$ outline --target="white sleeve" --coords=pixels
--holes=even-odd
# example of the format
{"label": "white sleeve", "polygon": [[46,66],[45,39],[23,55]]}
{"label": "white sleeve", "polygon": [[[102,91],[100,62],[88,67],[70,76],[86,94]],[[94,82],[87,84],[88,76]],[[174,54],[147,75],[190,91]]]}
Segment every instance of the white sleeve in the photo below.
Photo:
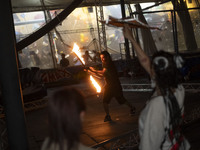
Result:
{"label": "white sleeve", "polygon": [[165,113],[164,101],[160,98],[157,97],[157,98],[151,100],[147,106],[147,114],[145,119],[143,132],[140,138],[140,150],[160,150],[161,143],[163,142],[165,135]]}

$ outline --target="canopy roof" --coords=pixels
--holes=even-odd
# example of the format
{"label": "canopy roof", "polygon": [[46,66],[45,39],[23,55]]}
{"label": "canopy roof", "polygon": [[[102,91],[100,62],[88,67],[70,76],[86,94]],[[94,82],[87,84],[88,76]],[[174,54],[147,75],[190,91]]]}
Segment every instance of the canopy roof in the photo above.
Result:
{"label": "canopy roof", "polygon": [[[73,0],[11,0],[12,7],[13,9],[13,13],[22,12],[23,12],[39,11],[47,9],[52,10],[59,9],[63,9],[65,8],[73,2]],[[80,7],[89,6],[95,6],[95,1],[100,1],[102,6],[112,5],[119,4],[120,4],[120,0],[85,0],[81,3]],[[163,0],[124,0],[126,4],[134,4],[139,3],[152,2],[156,2],[161,1]]]}

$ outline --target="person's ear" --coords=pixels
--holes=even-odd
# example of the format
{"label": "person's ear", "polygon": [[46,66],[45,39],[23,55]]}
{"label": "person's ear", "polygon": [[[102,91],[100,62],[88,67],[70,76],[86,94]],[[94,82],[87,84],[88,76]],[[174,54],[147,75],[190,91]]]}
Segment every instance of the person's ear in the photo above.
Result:
{"label": "person's ear", "polygon": [[81,121],[83,121],[85,116],[85,111],[81,111],[80,116]]}

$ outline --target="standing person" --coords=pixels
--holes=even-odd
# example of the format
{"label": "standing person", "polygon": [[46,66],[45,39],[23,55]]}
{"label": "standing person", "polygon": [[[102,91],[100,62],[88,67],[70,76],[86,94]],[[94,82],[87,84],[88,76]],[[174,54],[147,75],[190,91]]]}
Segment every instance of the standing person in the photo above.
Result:
{"label": "standing person", "polygon": [[181,131],[180,127],[184,110],[184,100],[185,92],[183,87],[181,84],[181,77],[178,69],[182,66],[183,62],[182,58],[179,56],[174,56],[169,53],[162,51],[155,53],[151,62],[149,57],[145,53],[137,43],[133,37],[132,33],[129,26],[125,24],[124,29],[124,36],[131,41],[137,54],[139,61],[144,68],[149,74],[152,80],[152,86],[154,86],[155,90],[153,94],[142,111],[139,118],[139,128],[140,142],[139,149],[142,150],[189,150],[190,146],[188,142],[184,137]]}
{"label": "standing person", "polygon": [[42,146],[41,150],[92,150],[92,148],[87,147],[80,143],[80,136],[82,129],[82,123],[84,116],[86,108],[83,95],[77,90],[72,88],[63,88],[63,89],[56,91],[51,97],[48,103],[48,111],[49,133],[49,137],[46,138]]}
{"label": "standing person", "polygon": [[93,58],[93,62],[101,62],[100,55],[100,53],[98,51],[94,50],[93,49],[93,54],[94,54]]}
{"label": "standing person", "polygon": [[69,61],[66,57],[65,59],[65,54],[63,53],[62,52],[61,57],[62,57],[60,61],[60,66],[63,67],[68,67],[69,65]]}
{"label": "standing person", "polygon": [[115,97],[119,104],[125,104],[129,106],[130,108],[130,114],[132,115],[135,113],[136,109],[124,98],[121,85],[118,77],[118,73],[116,68],[111,58],[110,54],[106,51],[102,51],[100,54],[101,62],[102,60],[102,65],[103,69],[101,70],[95,70],[92,66],[88,71],[92,74],[97,74],[100,76],[104,77],[105,81],[104,91],[103,96],[103,104],[106,115],[104,121],[104,122],[109,121],[111,121],[111,119],[109,111],[109,104],[112,98]]}
{"label": "standing person", "polygon": [[86,50],[84,55],[82,56],[84,60],[86,65],[91,61],[93,60],[91,56],[90,55],[88,50]]}

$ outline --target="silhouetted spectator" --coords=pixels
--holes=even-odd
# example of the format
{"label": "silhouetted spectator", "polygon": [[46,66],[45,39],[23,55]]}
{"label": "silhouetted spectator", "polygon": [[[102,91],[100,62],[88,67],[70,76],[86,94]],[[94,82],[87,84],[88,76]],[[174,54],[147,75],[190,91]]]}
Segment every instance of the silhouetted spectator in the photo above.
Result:
{"label": "silhouetted spectator", "polygon": [[91,56],[89,55],[89,51],[86,50],[84,55],[82,56],[85,62],[85,64],[88,64],[90,60],[91,62],[93,60]]}
{"label": "silhouetted spectator", "polygon": [[69,65],[69,61],[66,57],[65,59],[65,54],[63,53],[62,52],[61,57],[62,57],[60,61],[60,66],[63,67],[68,67]]}
{"label": "silhouetted spectator", "polygon": [[93,62],[101,62],[100,53],[98,51],[94,50],[93,51],[94,55],[93,58]]}

